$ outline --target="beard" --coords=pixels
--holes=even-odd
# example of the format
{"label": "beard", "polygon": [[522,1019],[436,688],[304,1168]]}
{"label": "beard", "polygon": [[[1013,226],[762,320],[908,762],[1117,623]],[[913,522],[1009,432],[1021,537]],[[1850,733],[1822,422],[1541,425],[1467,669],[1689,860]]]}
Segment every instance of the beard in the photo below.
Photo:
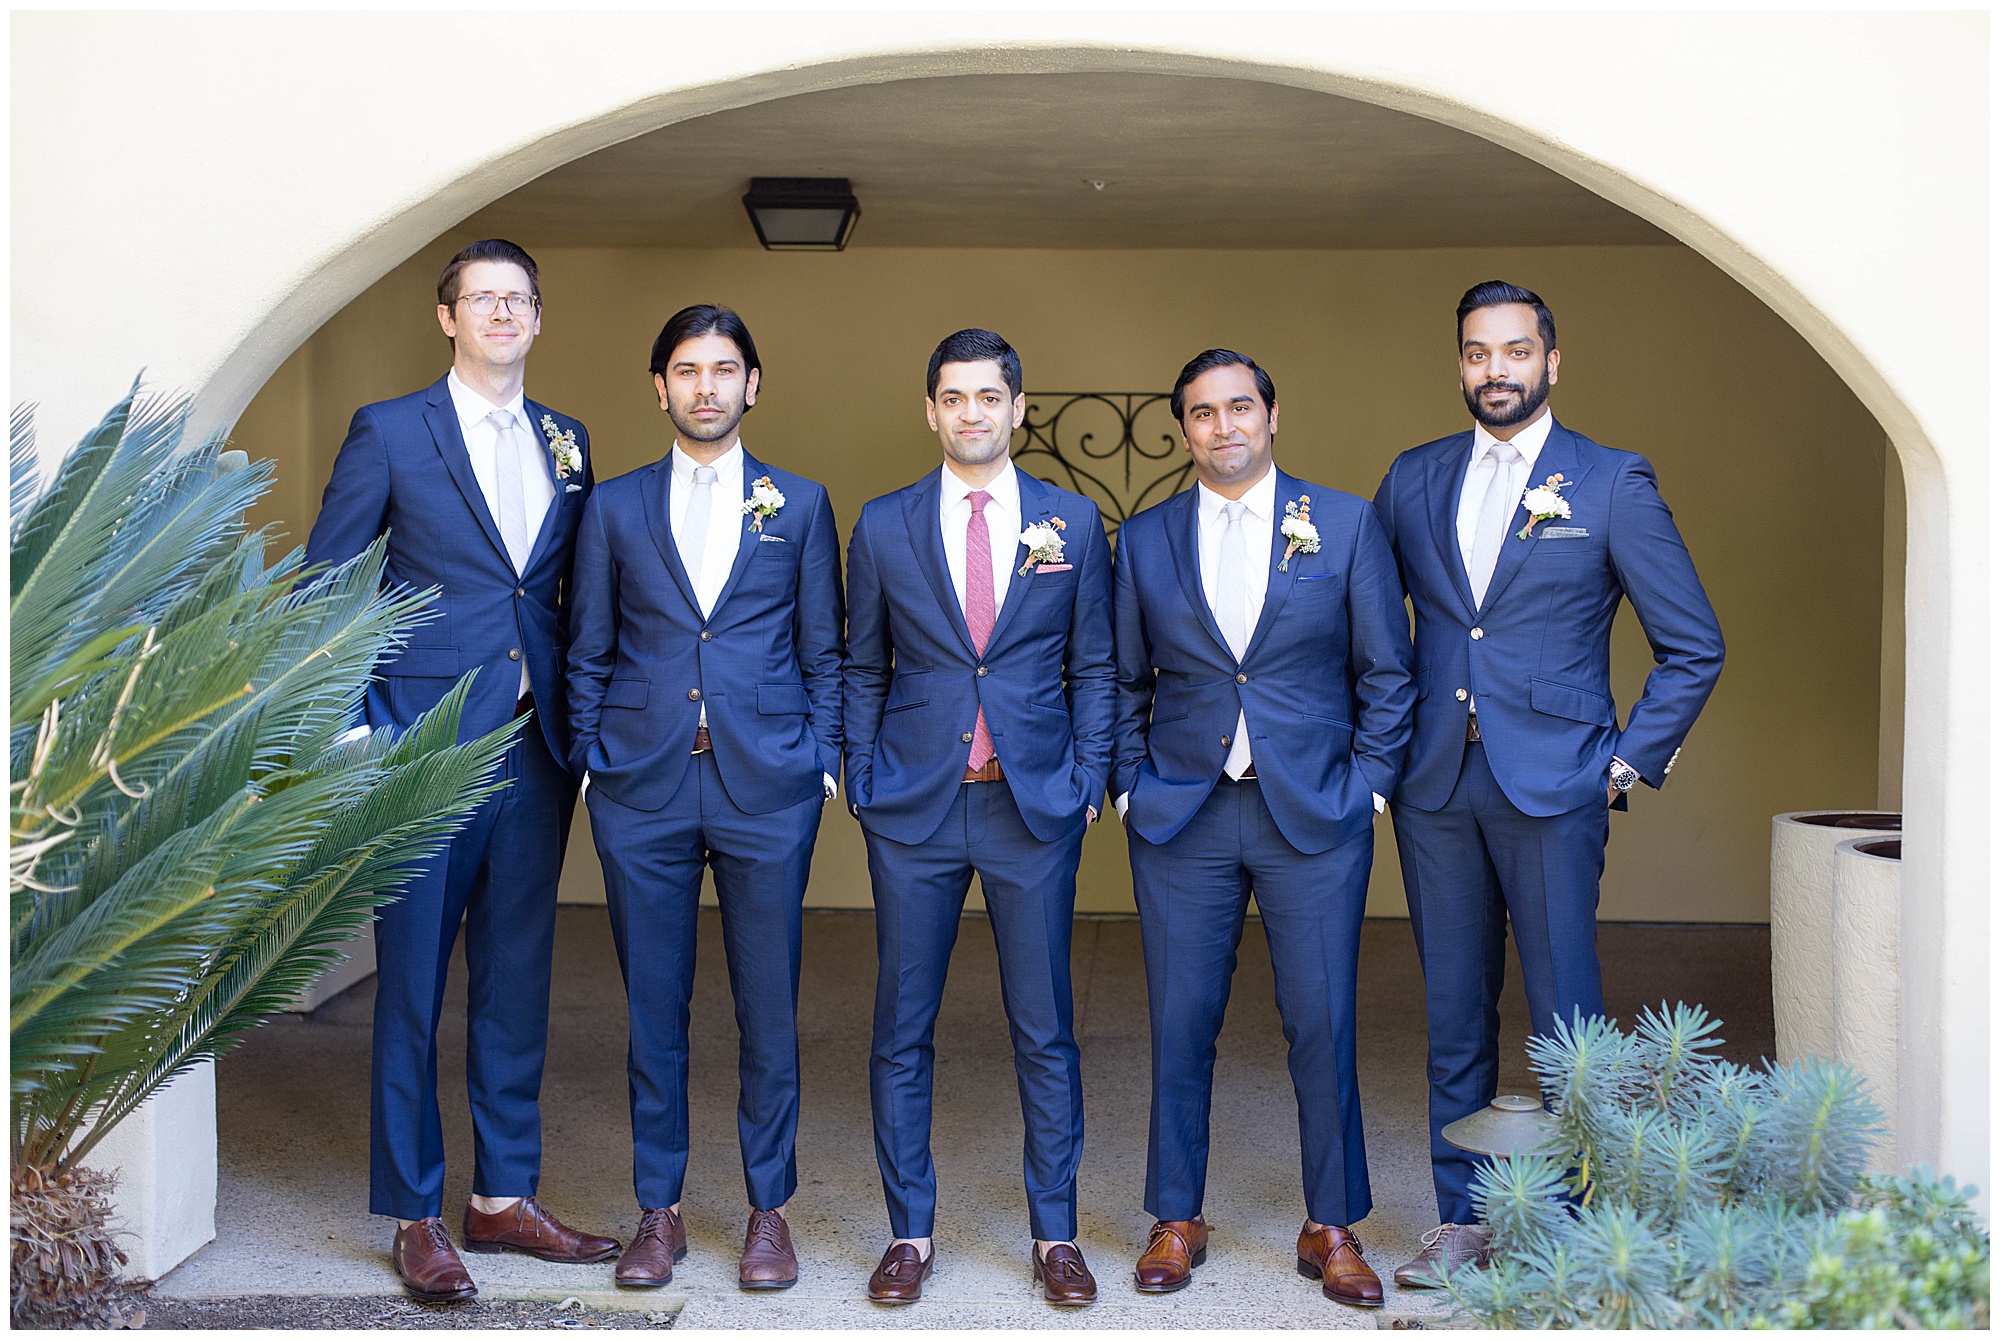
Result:
{"label": "beard", "polygon": [[733,406],[719,402],[715,407],[724,410],[724,416],[706,425],[690,417],[684,417],[678,409],[670,408],[669,415],[679,437],[684,441],[706,443],[723,440],[736,431],[747,407],[740,403]]}
{"label": "beard", "polygon": [[[1533,417],[1546,402],[1550,389],[1546,365],[1538,381],[1530,387],[1514,381],[1484,382],[1475,388],[1461,387],[1467,407],[1477,422],[1490,429],[1511,427],[1522,423]],[[1488,389],[1506,389],[1517,393],[1519,397],[1496,408],[1488,406],[1482,398]]]}

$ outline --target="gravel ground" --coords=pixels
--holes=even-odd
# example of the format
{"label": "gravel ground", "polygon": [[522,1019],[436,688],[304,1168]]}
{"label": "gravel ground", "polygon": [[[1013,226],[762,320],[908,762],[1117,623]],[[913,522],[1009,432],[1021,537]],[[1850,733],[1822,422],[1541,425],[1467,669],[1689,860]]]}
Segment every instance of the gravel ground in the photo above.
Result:
{"label": "gravel ground", "polygon": [[145,1298],[143,1328],[148,1330],[265,1329],[422,1330],[438,1329],[511,1330],[667,1329],[673,1325],[673,1312],[593,1308],[578,1300],[567,1302],[474,1299],[455,1303],[425,1304],[401,1296],[327,1297],[263,1295],[221,1299]]}

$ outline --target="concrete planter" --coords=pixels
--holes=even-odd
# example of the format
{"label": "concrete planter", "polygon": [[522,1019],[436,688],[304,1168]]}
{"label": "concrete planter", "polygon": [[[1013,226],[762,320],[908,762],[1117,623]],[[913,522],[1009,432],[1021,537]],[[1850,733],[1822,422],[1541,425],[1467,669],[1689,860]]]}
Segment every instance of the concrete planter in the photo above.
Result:
{"label": "concrete planter", "polygon": [[1778,814],[1773,819],[1770,900],[1773,998],[1778,1060],[1785,1063],[1809,1055],[1836,1055],[1834,1020],[1834,849],[1847,839],[1900,833],[1900,813],[1807,811]]}
{"label": "concrete planter", "polygon": [[118,1176],[112,1213],[126,1234],[120,1244],[129,1257],[123,1277],[137,1281],[158,1280],[214,1238],[217,1183],[217,1149],[215,1063],[210,1060],[169,1082],[109,1133],[85,1161],[87,1165]]}
{"label": "concrete planter", "polygon": [[1900,837],[1862,837],[1839,843],[1834,855],[1834,1025],[1837,1055],[1861,1074],[1884,1113],[1888,1133],[1870,1163],[1873,1171],[1895,1168],[1899,1069],[1901,958],[1900,948],[1901,844]]}
{"label": "concrete planter", "polygon": [[375,944],[375,923],[372,918],[348,947],[346,957],[313,983],[287,1010],[298,1013],[309,1012],[374,973],[376,969]]}

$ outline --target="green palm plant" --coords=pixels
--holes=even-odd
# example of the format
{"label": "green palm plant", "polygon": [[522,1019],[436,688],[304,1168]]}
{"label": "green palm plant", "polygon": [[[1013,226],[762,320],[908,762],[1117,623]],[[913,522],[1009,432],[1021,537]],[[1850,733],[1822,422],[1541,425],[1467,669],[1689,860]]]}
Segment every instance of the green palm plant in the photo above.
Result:
{"label": "green palm plant", "polygon": [[[350,732],[373,665],[424,620],[434,592],[381,591],[382,546],[326,574],[308,573],[298,549],[266,564],[267,533],[246,528],[243,512],[268,486],[271,468],[212,442],[184,449],[185,399],[140,394],[136,385],[37,490],[32,412],[18,409],[12,423],[10,671],[10,1155],[16,1194],[65,1179],[104,1135],[172,1077],[221,1052],[336,962],[343,944],[499,783],[493,779],[515,727],[459,744],[459,717],[470,676],[405,734]],[[22,1241],[15,1236],[16,1304],[21,1303]]]}

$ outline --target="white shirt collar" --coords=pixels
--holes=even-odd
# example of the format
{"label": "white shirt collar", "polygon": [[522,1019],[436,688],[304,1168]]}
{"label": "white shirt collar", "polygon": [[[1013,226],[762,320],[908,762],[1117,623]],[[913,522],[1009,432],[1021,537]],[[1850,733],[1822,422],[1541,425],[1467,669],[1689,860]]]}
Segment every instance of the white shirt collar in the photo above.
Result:
{"label": "white shirt collar", "polygon": [[[1248,513],[1268,522],[1274,514],[1278,470],[1273,461],[1263,477],[1238,500],[1244,503]],[[1212,520],[1221,516],[1226,505],[1230,500],[1213,491],[1204,483],[1197,481],[1199,507],[1204,519]]]}
{"label": "white shirt collar", "polygon": [[[712,463],[717,473],[717,484],[726,486],[740,480],[743,468],[744,452],[739,438],[724,454]],[[676,440],[670,452],[670,462],[677,484],[692,485],[697,465]]]}
{"label": "white shirt collar", "polygon": [[[1015,467],[1010,460],[1004,469],[983,487],[993,502],[1018,513],[1020,509],[1019,498],[1019,485]],[[941,506],[947,510],[964,500],[976,487],[965,482],[947,465],[941,465]]]}
{"label": "white shirt collar", "polygon": [[[1532,469],[1554,426],[1554,413],[1545,410],[1536,421],[1515,435],[1511,441],[1528,467]],[[1498,441],[1484,425],[1476,422],[1471,463],[1475,468]]]}
{"label": "white shirt collar", "polygon": [[513,415],[517,423],[525,429],[529,426],[526,414],[524,389],[517,392],[511,402],[503,406],[496,405],[458,378],[454,367],[447,375],[447,386],[463,433],[484,420],[497,409],[505,409]]}

